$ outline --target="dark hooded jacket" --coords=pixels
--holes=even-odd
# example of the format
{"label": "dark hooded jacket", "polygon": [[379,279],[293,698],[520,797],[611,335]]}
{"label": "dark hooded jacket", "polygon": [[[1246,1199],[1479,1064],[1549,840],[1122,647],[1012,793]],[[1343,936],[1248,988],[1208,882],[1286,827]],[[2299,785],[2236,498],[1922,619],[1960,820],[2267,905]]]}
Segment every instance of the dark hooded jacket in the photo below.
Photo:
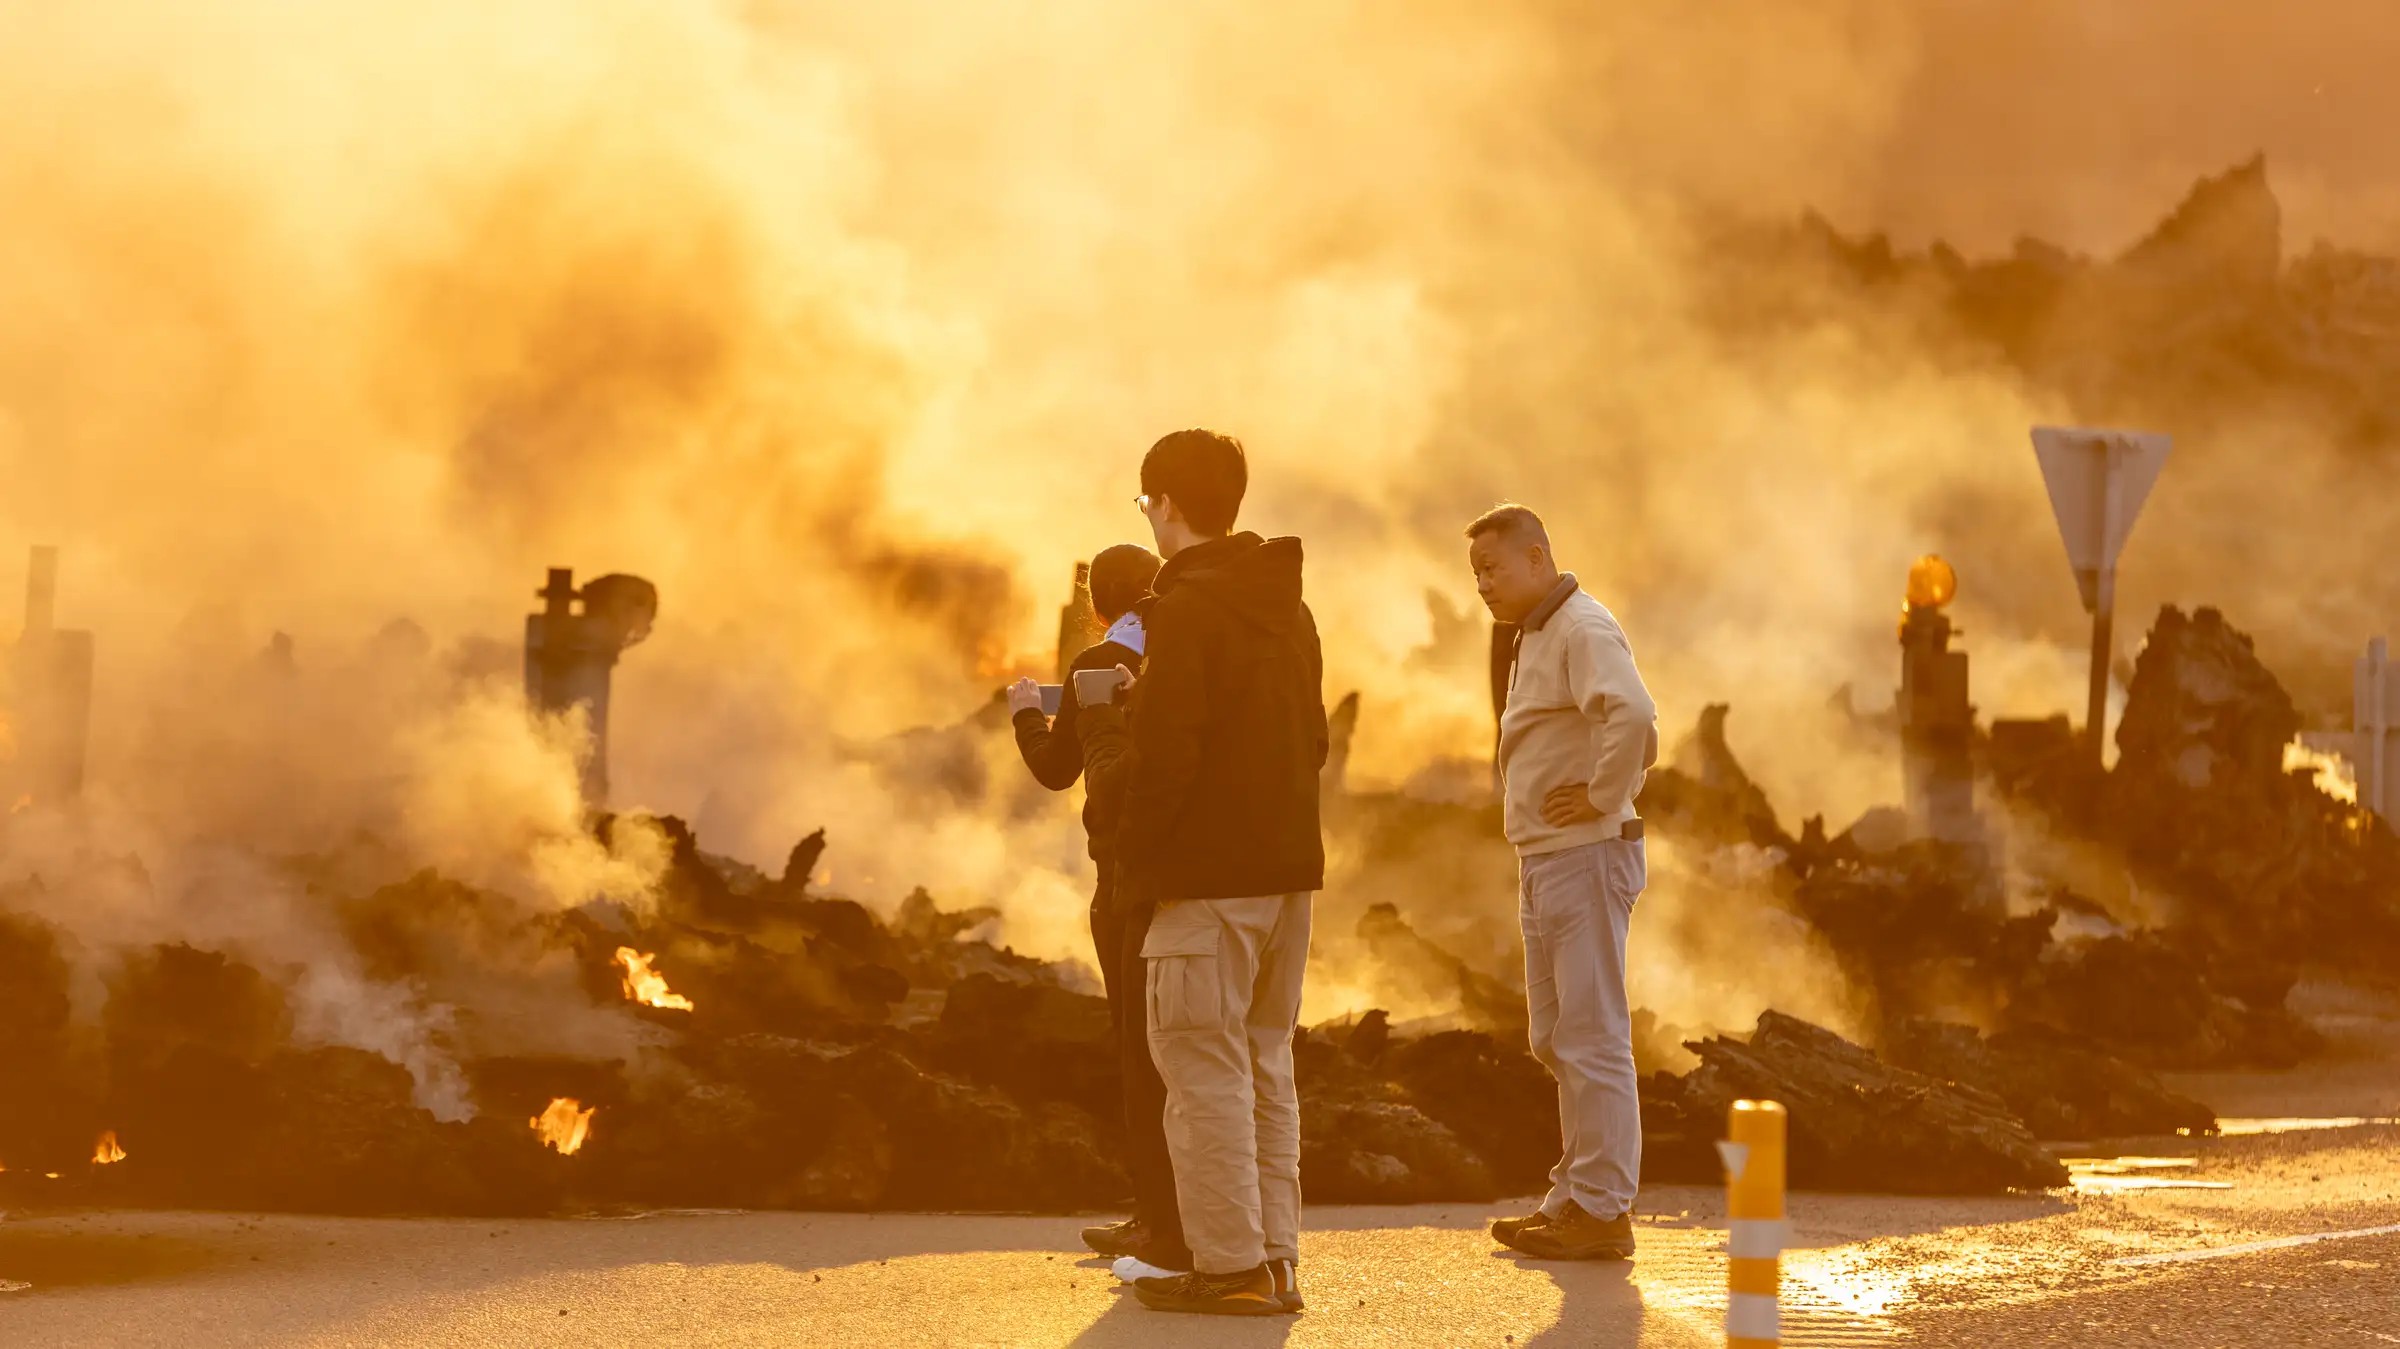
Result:
{"label": "dark hooded jacket", "polygon": [[1322,653],[1313,617],[1303,601],[1301,541],[1243,533],[1178,552],[1159,572],[1146,616],[1146,667],[1132,694],[1128,759],[1115,850],[1122,887],[1131,900],[1217,899],[1287,894],[1321,889],[1325,870],[1317,791],[1330,740],[1322,699]]}
{"label": "dark hooded jacket", "polygon": [[[1066,791],[1084,774],[1086,753],[1079,728],[1082,718],[1073,687],[1073,673],[1094,669],[1109,669],[1121,665],[1135,672],[1142,667],[1142,655],[1114,641],[1104,641],[1086,649],[1072,661],[1055,720],[1044,717],[1037,708],[1014,713],[1012,724],[1021,756],[1037,782],[1053,791]],[[1110,864],[1111,823],[1104,823],[1104,814],[1113,824],[1112,802],[1103,801],[1096,785],[1088,788],[1083,814],[1091,858],[1104,868]]]}

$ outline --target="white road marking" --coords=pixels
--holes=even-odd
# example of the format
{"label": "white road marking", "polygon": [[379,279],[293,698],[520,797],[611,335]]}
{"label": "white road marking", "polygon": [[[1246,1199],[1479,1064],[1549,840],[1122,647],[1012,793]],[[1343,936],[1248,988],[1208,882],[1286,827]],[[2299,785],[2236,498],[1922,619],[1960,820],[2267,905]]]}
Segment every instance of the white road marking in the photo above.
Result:
{"label": "white road marking", "polygon": [[2231,1246],[2187,1251],[2148,1254],[2118,1258],[2111,1263],[2120,1266],[2140,1266],[2197,1261],[2289,1248],[2329,1241],[2400,1233],[2400,1223],[2378,1227],[2293,1236]]}

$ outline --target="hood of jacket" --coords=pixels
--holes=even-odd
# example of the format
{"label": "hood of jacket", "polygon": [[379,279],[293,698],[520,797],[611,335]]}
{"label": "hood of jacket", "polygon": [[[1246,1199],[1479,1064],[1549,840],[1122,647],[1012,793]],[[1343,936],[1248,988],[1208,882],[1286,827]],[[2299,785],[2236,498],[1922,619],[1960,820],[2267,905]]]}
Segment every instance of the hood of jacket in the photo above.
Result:
{"label": "hood of jacket", "polygon": [[1164,565],[1153,584],[1154,593],[1162,597],[1181,590],[1203,596],[1247,622],[1272,633],[1288,632],[1298,625],[1301,613],[1303,552],[1301,539],[1287,536],[1268,539],[1246,532],[1188,547]]}

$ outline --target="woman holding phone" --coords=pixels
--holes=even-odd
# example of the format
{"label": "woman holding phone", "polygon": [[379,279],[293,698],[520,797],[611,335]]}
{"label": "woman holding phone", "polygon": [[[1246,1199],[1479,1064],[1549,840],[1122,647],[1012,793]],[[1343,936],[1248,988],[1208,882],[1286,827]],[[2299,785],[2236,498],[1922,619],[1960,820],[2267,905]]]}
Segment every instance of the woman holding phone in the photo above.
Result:
{"label": "woman holding phone", "polygon": [[1086,779],[1087,797],[1083,811],[1090,854],[1099,870],[1090,921],[1119,1048],[1127,1144],[1126,1166],[1136,1189],[1131,1219],[1085,1230],[1082,1238],[1095,1252],[1139,1264],[1138,1276],[1190,1269],[1164,1131],[1165,1093],[1148,1045],[1141,948],[1150,923],[1146,907],[1118,903],[1111,846],[1116,819],[1116,772],[1086,772],[1091,722],[1105,722],[1116,732],[1115,745],[1122,746],[1123,722],[1114,704],[1116,684],[1141,667],[1146,639],[1139,610],[1162,563],[1154,553],[1137,545],[1121,544],[1102,551],[1091,563],[1089,582],[1093,608],[1107,628],[1101,641],[1075,657],[1054,718],[1044,716],[1041,685],[1022,678],[1008,692],[1019,753],[1038,782],[1058,792]]}

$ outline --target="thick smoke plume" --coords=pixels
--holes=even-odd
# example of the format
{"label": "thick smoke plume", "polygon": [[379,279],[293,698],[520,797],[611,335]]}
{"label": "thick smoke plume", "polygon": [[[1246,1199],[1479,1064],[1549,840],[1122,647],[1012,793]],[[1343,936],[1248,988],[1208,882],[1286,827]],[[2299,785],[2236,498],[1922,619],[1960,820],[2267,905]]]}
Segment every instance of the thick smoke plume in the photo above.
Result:
{"label": "thick smoke plume", "polygon": [[[1366,693],[1353,780],[1390,786],[1488,751],[1475,641],[1458,525],[1502,496],[1542,508],[1570,565],[1626,619],[1673,733],[1711,700],[1736,702],[1744,756],[1773,797],[1845,820],[1897,791],[1894,765],[1835,734],[1832,689],[1880,700],[1903,568],[1934,548],[1960,559],[1988,713],[2076,704],[2078,622],[2023,431],[2082,409],[1956,334],[1838,294],[1815,322],[1771,324],[1727,297],[1717,240],[1816,207],[1841,224],[1994,249],[2024,229],[2113,252],[2188,181],[2265,146],[2294,186],[2291,232],[2389,240],[2400,202],[2347,186],[2394,180],[2365,2],[2320,7],[2261,46],[2244,5],[2179,5],[2172,17],[2045,3],[1563,4],[867,6],[566,0],[392,7],[98,0],[1,18],[0,550],[64,546],[63,616],[103,635],[91,819],[5,866],[51,879],[59,920],[88,945],[188,937],[308,969],[302,1030],[387,1050],[439,1097],[441,1009],[347,967],[295,882],[234,859],[305,852],[384,876],[430,864],[549,907],[641,898],[662,864],[657,839],[584,837],[573,802],[574,728],[533,726],[509,702],[516,627],[547,564],[640,572],[660,585],[662,622],[618,672],[616,796],[695,820],[710,847],[771,868],[798,833],[829,826],[828,886],[886,902],[918,884],[1003,906],[1009,939],[1046,956],[1078,951],[1085,868],[1073,818],[1023,783],[1000,742],[943,735],[1014,671],[1044,666],[1071,560],[1140,534],[1132,465],[1159,432],[1200,423],[1243,435],[1257,475],[1246,524],[1305,536],[1332,690]],[[1790,987],[1730,988],[1680,921],[1646,953],[1662,1016],[1734,1025]],[[2293,538],[2378,524],[2314,426],[2275,436]],[[2191,425],[2144,541],[2240,499],[2239,427]],[[2234,588],[2275,554],[2182,547],[2144,553],[2126,605]],[[1480,888],[1402,897],[1431,933],[1487,935],[1487,968],[1507,963],[1507,872]],[[138,856],[143,881],[67,900],[61,868]],[[1662,903],[1700,883],[1695,862],[1660,857]],[[2360,633],[2265,629],[2268,639],[2341,649]],[[1751,299],[1829,283],[1775,268]]]}

